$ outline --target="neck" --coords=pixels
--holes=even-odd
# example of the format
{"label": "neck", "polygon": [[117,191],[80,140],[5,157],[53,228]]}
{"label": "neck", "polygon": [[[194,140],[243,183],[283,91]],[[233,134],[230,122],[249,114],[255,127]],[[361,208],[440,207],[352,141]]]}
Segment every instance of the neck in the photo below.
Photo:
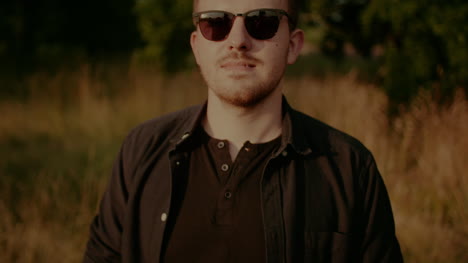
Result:
{"label": "neck", "polygon": [[203,126],[205,130],[211,137],[219,139],[225,139],[229,141],[231,158],[234,160],[242,146],[247,141],[254,143],[262,143],[270,141],[276,138],[281,134],[282,120],[282,93],[280,88],[278,88],[260,103],[252,107],[246,108],[236,106],[228,104],[221,100],[214,94],[210,90],[208,95],[207,114],[203,121]]}

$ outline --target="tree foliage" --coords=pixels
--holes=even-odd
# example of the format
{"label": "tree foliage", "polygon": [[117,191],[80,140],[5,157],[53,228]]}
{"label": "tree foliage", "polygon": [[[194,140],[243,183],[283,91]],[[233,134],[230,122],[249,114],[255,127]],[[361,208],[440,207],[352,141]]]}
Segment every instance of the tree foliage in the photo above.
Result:
{"label": "tree foliage", "polygon": [[110,59],[126,62],[130,59],[135,48],[141,45],[141,39],[137,25],[137,18],[134,12],[135,0],[112,0],[93,1],[89,0],[73,1],[47,0],[1,0],[0,8],[0,97],[23,98],[27,96],[28,90],[26,82],[27,76],[38,71],[45,71],[53,73],[59,69],[68,68],[84,62],[94,64],[101,61]]}
{"label": "tree foliage", "polygon": [[366,28],[371,29],[374,24],[388,24],[390,29],[384,42],[387,49],[385,65],[386,67],[385,86],[388,92],[394,100],[408,101],[414,94],[414,90],[405,91],[402,87],[406,86],[432,88],[443,98],[451,94],[454,88],[458,86],[466,87],[468,80],[468,51],[467,47],[468,41],[468,32],[466,27],[468,20],[468,5],[466,1],[453,0],[424,2],[415,0],[407,1],[373,0],[364,14],[363,21]]}
{"label": "tree foliage", "polygon": [[[436,97],[442,100],[450,97],[456,88],[461,87],[467,88],[468,74],[468,48],[468,32],[466,27],[468,20],[468,2],[461,0],[432,1],[410,0],[314,0],[312,5],[320,14],[327,25],[326,37],[333,36],[338,43],[349,42],[364,56],[369,56],[372,47],[379,45],[384,47],[384,60],[380,71],[383,85],[393,104],[409,102],[421,88],[431,89]],[[332,53],[341,55],[339,48]]]}
{"label": "tree foliage", "polygon": [[138,56],[141,60],[152,63],[159,64],[162,70],[169,72],[173,72],[181,69],[186,65],[187,57],[190,52],[190,46],[189,42],[190,32],[194,30],[191,18],[192,8],[192,0],[140,0],[137,4],[136,11],[139,17],[139,26],[143,37],[146,43],[144,48],[138,51]]}
{"label": "tree foliage", "polygon": [[309,12],[316,14],[315,17],[320,17],[319,25],[322,25],[324,31],[321,43],[321,49],[324,53],[337,59],[342,59],[344,55],[343,48],[345,42],[351,42],[359,53],[364,56],[369,56],[373,43],[377,36],[373,34],[368,35],[364,34],[362,24],[360,19],[365,7],[368,3],[368,0],[316,0],[311,2],[311,8]]}
{"label": "tree foliage", "polygon": [[135,14],[133,13],[135,0],[111,0],[98,1],[84,0],[76,2],[53,0],[2,0],[0,4],[0,28],[2,33],[0,37],[0,56],[5,60],[17,64],[18,68],[28,67],[34,67],[36,63],[53,60],[68,60],[73,53],[79,53],[88,58],[95,58],[105,56],[114,56],[118,54],[129,54],[141,43]]}

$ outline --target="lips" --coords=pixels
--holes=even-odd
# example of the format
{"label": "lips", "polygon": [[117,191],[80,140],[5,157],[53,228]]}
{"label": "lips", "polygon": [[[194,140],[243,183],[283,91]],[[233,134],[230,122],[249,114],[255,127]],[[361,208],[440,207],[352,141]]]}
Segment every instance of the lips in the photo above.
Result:
{"label": "lips", "polygon": [[256,65],[250,62],[244,61],[229,61],[221,64],[221,68],[227,69],[240,70],[250,70],[256,67]]}

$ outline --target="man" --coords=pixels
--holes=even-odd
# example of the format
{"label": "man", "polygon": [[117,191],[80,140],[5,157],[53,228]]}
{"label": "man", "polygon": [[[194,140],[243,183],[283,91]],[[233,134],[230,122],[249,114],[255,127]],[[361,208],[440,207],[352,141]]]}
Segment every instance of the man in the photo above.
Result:
{"label": "man", "polygon": [[389,198],[372,156],[357,140],[291,108],[283,97],[280,83],[287,65],[295,62],[304,41],[304,32],[295,28],[297,14],[293,0],[200,0],[194,2],[194,20],[196,27],[190,38],[193,52],[208,87],[207,103],[154,119],[135,128],[125,140],[115,164],[110,182],[101,203],[99,213],[93,222],[84,262],[403,262],[396,236]]}

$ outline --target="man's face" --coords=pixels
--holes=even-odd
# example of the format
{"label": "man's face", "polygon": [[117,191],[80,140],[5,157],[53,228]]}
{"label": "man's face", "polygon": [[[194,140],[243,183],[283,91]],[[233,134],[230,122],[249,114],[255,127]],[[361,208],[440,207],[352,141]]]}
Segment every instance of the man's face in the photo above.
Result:
{"label": "man's face", "polygon": [[[290,33],[288,25],[288,18],[283,15],[276,35],[270,39],[264,40],[258,40],[250,36],[245,27],[243,17],[236,17],[230,32],[226,39],[219,41],[209,41],[202,35],[198,26],[191,36],[191,44],[194,55],[209,89],[209,96],[216,96],[221,100],[232,105],[242,107],[252,107],[267,98],[278,86],[285,70],[286,65],[294,63],[302,46],[303,33],[300,29]],[[196,12],[212,10],[221,10],[236,14],[243,13],[254,9],[265,8],[288,10],[288,0],[199,0],[198,5],[194,8]]]}

